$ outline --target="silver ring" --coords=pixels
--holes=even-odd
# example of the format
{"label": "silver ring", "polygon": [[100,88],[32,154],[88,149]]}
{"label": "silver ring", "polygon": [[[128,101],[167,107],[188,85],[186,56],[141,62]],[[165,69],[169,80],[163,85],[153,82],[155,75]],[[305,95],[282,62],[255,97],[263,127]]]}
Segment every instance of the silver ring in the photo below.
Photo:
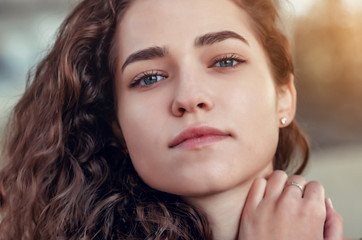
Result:
{"label": "silver ring", "polygon": [[299,188],[299,189],[302,193],[303,195],[303,190],[304,192],[302,185],[298,184],[300,183],[294,182],[290,182],[286,184],[286,187],[293,186],[295,186]]}

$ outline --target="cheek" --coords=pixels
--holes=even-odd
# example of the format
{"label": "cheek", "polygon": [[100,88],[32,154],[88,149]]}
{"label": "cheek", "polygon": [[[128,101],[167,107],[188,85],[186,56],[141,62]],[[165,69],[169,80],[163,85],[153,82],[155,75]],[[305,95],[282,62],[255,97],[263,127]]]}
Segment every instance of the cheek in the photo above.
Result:
{"label": "cheek", "polygon": [[153,167],[157,165],[155,161],[150,159],[158,159],[151,156],[156,156],[163,148],[168,147],[161,144],[166,142],[161,140],[166,128],[165,118],[161,111],[166,106],[160,106],[151,101],[134,101],[131,99],[127,99],[127,106],[119,104],[118,118],[127,147],[134,166],[138,173],[146,172],[153,172]]}
{"label": "cheek", "polygon": [[252,126],[261,122],[268,120],[275,123],[275,118],[277,113],[277,109],[276,94],[273,83],[271,79],[266,79],[261,77],[255,76],[245,76],[245,80],[239,80],[238,84],[232,85],[227,89],[223,90],[225,91],[224,97],[222,101],[223,105],[223,108],[231,108],[230,112],[233,116],[233,118],[237,118],[248,123],[248,125]]}
{"label": "cheek", "polygon": [[130,152],[141,152],[140,149],[145,149],[143,148],[148,146],[147,142],[152,146],[152,137],[151,139],[152,132],[152,128],[147,127],[150,122],[152,121],[147,114],[148,110],[139,104],[132,104],[132,106],[120,106],[121,111],[119,111],[118,118],[127,147]]}
{"label": "cheek", "polygon": [[246,146],[258,155],[262,154],[260,149],[264,149],[265,155],[262,157],[273,156],[275,151],[278,140],[279,129],[278,118],[276,94],[273,81],[270,77],[261,75],[254,71],[245,76],[245,81],[241,80],[239,85],[227,90],[229,92],[223,100],[224,105],[223,108],[228,109],[227,113],[230,119],[233,119],[232,126],[237,131],[237,135],[241,140],[243,145]]}

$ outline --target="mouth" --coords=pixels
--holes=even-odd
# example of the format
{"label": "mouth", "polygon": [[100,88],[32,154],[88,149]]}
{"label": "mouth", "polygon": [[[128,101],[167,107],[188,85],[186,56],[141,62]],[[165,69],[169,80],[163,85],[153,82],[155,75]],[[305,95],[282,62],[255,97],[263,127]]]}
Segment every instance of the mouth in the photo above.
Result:
{"label": "mouth", "polygon": [[226,138],[232,136],[228,133],[218,129],[205,126],[201,126],[199,127],[190,127],[186,129],[179,134],[173,139],[169,145],[169,148],[173,148],[192,149],[199,148],[203,146],[212,144],[212,143],[220,141]]}

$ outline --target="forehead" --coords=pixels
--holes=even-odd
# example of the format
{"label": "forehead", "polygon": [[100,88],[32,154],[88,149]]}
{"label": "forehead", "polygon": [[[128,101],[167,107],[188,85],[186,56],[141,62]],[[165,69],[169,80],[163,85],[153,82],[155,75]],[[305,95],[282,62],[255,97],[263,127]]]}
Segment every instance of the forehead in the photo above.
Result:
{"label": "forehead", "polygon": [[136,0],[131,5],[119,24],[117,35],[117,42],[122,44],[123,54],[127,54],[151,46],[167,46],[171,44],[180,46],[186,42],[191,42],[197,36],[210,32],[215,32],[228,30],[238,32],[248,39],[252,38],[248,15],[233,0]]}

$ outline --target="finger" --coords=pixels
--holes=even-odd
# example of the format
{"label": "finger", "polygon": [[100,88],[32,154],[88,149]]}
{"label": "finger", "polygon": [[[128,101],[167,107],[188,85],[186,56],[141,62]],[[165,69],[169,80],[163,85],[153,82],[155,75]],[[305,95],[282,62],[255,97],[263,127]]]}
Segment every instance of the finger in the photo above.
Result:
{"label": "finger", "polygon": [[245,203],[243,212],[249,213],[253,213],[257,207],[264,197],[265,189],[267,182],[264,178],[259,178],[255,179],[250,189]]}
{"label": "finger", "polygon": [[278,171],[274,171],[268,179],[266,188],[265,193],[265,198],[270,199],[276,199],[279,197],[283,190],[285,185],[285,183],[288,177],[286,173],[284,171],[276,170]]}
{"label": "finger", "polygon": [[322,202],[324,205],[325,193],[324,188],[320,183],[315,181],[310,181],[312,182],[307,183],[304,188],[304,193],[303,197],[306,201],[307,200]]}
{"label": "finger", "polygon": [[338,240],[343,239],[343,221],[340,215],[334,210],[330,199],[325,199],[326,211],[327,211],[326,220],[324,228],[324,240]]}
{"label": "finger", "polygon": [[306,183],[305,179],[302,176],[298,175],[293,175],[288,179],[286,184],[285,185],[283,193],[284,196],[287,197],[302,198],[303,196],[303,194]]}

